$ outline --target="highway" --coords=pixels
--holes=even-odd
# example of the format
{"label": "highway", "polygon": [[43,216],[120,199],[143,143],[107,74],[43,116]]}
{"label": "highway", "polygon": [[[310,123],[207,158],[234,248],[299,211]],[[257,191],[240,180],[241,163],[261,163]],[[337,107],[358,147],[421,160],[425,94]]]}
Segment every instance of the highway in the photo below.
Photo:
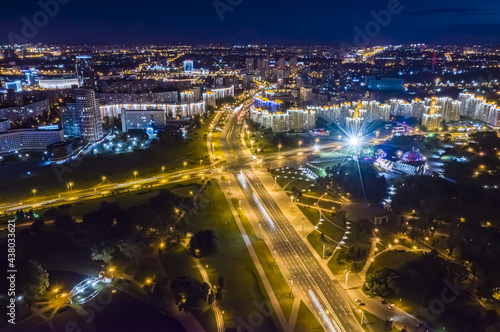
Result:
{"label": "highway", "polygon": [[112,194],[112,192],[118,193],[141,189],[147,186],[153,187],[163,185],[167,183],[185,181],[193,177],[207,176],[206,172],[213,166],[219,165],[220,161],[209,166],[207,165],[188,169],[184,171],[169,173],[161,173],[155,176],[146,178],[139,178],[119,183],[102,183],[92,188],[78,189],[71,189],[55,195],[37,196],[18,202],[11,202],[0,205],[0,215],[11,214],[20,209],[24,210],[46,208],[57,206],[64,204],[77,203],[75,202],[101,197]]}
{"label": "highway", "polygon": [[294,286],[294,294],[300,296],[312,308],[326,331],[339,332],[347,332],[364,331],[353,314],[354,304],[350,302],[340,286],[333,282],[290,223],[282,211],[269,194],[248,164],[253,160],[253,156],[246,154],[239,144],[240,121],[239,115],[235,113],[229,117],[221,136],[221,145],[228,162],[226,170],[236,175],[240,187],[246,198],[252,206],[261,223],[262,227],[269,237],[274,246],[271,250],[276,250],[276,254],[291,273]]}

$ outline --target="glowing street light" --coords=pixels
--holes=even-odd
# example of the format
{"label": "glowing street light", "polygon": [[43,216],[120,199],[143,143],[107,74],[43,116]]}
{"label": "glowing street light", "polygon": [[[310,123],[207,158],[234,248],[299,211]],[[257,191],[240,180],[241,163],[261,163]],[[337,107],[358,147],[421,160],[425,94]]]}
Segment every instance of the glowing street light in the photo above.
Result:
{"label": "glowing street light", "polygon": [[135,178],[137,178],[138,172],[136,171],[134,171],[133,174]]}
{"label": "glowing street light", "polygon": [[283,145],[279,144],[278,145],[279,153],[280,151],[282,146]]}
{"label": "glowing street light", "polygon": [[303,140],[299,140],[298,142],[299,150],[303,142],[301,141]]}
{"label": "glowing street light", "polygon": [[103,183],[106,182],[106,176],[102,176],[102,181]]}
{"label": "glowing street light", "polygon": [[186,162],[188,161],[184,161],[183,166],[184,164],[185,169],[188,163]]}
{"label": "glowing street light", "polygon": [[161,168],[162,174],[165,170],[165,166],[162,166]]}
{"label": "glowing street light", "polygon": [[67,185],[67,189],[70,190],[73,188],[74,183],[73,182],[69,182],[65,185]]}
{"label": "glowing street light", "polygon": [[36,189],[35,189],[33,189],[32,192],[35,198],[37,191]]}
{"label": "glowing street light", "polygon": [[251,145],[251,146],[253,150],[254,142],[253,140],[252,140],[250,141]]}

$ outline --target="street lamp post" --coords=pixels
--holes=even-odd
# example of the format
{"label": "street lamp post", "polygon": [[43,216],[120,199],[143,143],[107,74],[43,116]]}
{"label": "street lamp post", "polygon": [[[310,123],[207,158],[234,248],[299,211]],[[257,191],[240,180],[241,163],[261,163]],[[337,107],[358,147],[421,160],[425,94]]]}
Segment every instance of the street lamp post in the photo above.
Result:
{"label": "street lamp post", "polygon": [[230,196],[231,192],[230,179],[229,181],[228,179],[228,193]]}
{"label": "street lamp post", "polygon": [[360,325],[363,325],[364,323],[364,312],[365,311],[361,310],[360,309],[361,317]]}
{"label": "street lamp post", "polygon": [[106,176],[102,176],[102,182],[105,183],[106,181]]}
{"label": "street lamp post", "polygon": [[275,266],[276,264],[276,250],[274,247],[272,250],[272,254],[274,262]]}
{"label": "street lamp post", "polygon": [[67,189],[70,190],[73,188],[73,182],[69,182],[65,185],[67,185]]}
{"label": "street lamp post", "polygon": [[183,164],[184,166],[185,169],[187,165],[187,162],[185,160]]}
{"label": "street lamp post", "polygon": [[295,276],[291,275],[289,279],[290,281],[290,285],[291,295],[293,298],[293,287],[294,281],[296,278]]}
{"label": "street lamp post", "polygon": [[350,271],[345,270],[344,272],[346,273],[345,288],[347,288],[348,280],[348,276],[350,272]]}
{"label": "street lamp post", "polygon": [[291,211],[293,211],[293,208],[294,196],[291,196]]}
{"label": "street lamp post", "polygon": [[133,172],[134,178],[137,178],[138,172],[136,171]]}
{"label": "street lamp post", "polygon": [[279,150],[279,154],[280,153],[282,145],[280,144],[278,146]]}
{"label": "street lamp post", "polygon": [[35,189],[33,189],[32,192],[35,198],[37,191],[36,189]]}
{"label": "street lamp post", "polygon": [[161,169],[161,170],[163,174],[165,170],[165,166],[162,166]]}
{"label": "street lamp post", "polygon": [[299,149],[300,149],[302,144],[302,140],[299,140],[298,143]]}

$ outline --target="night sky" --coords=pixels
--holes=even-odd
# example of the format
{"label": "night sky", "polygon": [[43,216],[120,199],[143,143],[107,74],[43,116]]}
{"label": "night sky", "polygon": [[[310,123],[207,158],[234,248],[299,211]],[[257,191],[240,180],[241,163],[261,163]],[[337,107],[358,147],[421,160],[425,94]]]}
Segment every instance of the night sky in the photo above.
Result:
{"label": "night sky", "polygon": [[[296,44],[307,44],[320,43],[337,45],[343,42],[354,46],[355,26],[365,31],[365,25],[374,19],[369,12],[386,9],[389,3],[396,0],[383,1],[363,0],[356,1],[320,0],[305,1],[283,0],[217,0],[220,7],[229,6],[222,14],[222,21],[214,6],[213,0],[193,1],[161,1],[145,0],[134,2],[107,0],[59,0],[68,4],[60,5],[59,12],[34,34],[24,39],[33,42],[80,44],[107,44],[130,43],[147,44],[228,42],[234,44],[267,43]],[[390,22],[386,27],[381,27],[380,32],[368,38],[371,44],[420,42],[431,44],[473,44],[500,43],[500,5],[498,0],[464,1],[400,0],[401,13],[391,15]],[[9,43],[8,33],[12,33],[22,37],[23,16],[33,23],[33,15],[41,9],[37,0],[19,0],[15,1],[3,1],[0,12],[1,43]]]}

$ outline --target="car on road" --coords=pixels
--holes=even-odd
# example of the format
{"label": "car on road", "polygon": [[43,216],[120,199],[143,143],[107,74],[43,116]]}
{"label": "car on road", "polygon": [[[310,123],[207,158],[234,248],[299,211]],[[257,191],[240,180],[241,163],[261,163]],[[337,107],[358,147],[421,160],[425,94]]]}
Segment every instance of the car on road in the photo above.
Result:
{"label": "car on road", "polygon": [[395,307],[395,305],[394,304],[390,304],[388,307],[388,309],[394,309]]}
{"label": "car on road", "polygon": [[365,303],[361,302],[360,304],[359,302],[359,306],[365,306]]}
{"label": "car on road", "polygon": [[387,301],[382,299],[381,301],[380,299],[380,303],[383,304],[387,304]]}
{"label": "car on road", "polygon": [[353,301],[357,302],[361,302],[361,300],[360,299],[356,299]]}

